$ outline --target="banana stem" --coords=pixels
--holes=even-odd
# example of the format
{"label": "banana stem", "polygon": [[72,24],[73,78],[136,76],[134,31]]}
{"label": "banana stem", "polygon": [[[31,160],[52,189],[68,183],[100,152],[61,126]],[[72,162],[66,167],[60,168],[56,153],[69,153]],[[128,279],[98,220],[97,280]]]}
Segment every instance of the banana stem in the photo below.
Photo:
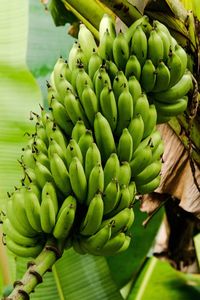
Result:
{"label": "banana stem", "polygon": [[34,291],[35,287],[40,283],[42,282],[43,275],[52,268],[57,259],[61,257],[63,250],[63,245],[58,244],[55,239],[49,239],[41,252],[34,261],[29,262],[28,264],[28,268],[23,277],[21,280],[17,280],[14,284],[14,288],[11,294],[5,299],[10,300],[24,300],[29,299],[29,294]]}
{"label": "banana stem", "polygon": [[130,26],[135,20],[139,19],[142,15],[135,6],[134,6],[129,2],[131,1],[123,0],[116,0],[112,1],[106,0],[98,0],[106,6],[112,11],[128,26]]}

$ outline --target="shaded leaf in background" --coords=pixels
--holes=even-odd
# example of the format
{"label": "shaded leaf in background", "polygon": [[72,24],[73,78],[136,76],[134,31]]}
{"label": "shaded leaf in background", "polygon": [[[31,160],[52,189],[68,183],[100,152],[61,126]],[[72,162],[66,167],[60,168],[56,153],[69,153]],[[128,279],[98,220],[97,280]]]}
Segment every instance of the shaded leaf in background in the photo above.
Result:
{"label": "shaded leaf in background", "polygon": [[140,211],[139,206],[139,200],[133,208],[135,213],[135,219],[133,224],[131,228],[131,232],[132,238],[130,246],[127,251],[123,253],[116,256],[111,256],[107,258],[108,264],[110,268],[112,276],[115,281],[120,288],[126,284],[131,278],[135,278],[140,269],[145,261],[146,257],[149,252],[162,220],[163,216],[163,210],[161,209],[153,218],[148,224],[146,228],[143,227],[142,224],[146,217],[146,215]]}
{"label": "shaded leaf in background", "polygon": [[134,284],[130,294],[127,300],[160,300],[161,298],[165,300],[170,300],[174,299],[179,300],[184,300],[199,299],[200,295],[197,288],[200,286],[200,275],[192,275],[184,274],[175,270],[170,266],[168,262],[164,262],[159,260],[152,256],[148,261]]}

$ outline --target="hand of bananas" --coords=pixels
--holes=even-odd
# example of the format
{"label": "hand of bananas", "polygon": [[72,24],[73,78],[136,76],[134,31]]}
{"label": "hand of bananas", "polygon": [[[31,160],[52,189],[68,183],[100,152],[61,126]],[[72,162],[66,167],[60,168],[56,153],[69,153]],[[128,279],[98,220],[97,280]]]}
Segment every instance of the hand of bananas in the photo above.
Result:
{"label": "hand of bananas", "polygon": [[187,93],[192,87],[191,75],[187,70],[187,55],[172,37],[166,27],[155,20],[151,26],[146,15],[135,22],[127,31],[116,34],[115,25],[109,16],[105,15],[99,25],[100,43],[98,48],[91,32],[82,24],[79,33],[78,38],[71,50],[67,61],[60,57],[56,63],[48,85],[48,96],[49,112],[41,111],[41,115],[36,117],[36,131],[30,138],[23,152],[21,164],[24,172],[22,183],[9,197],[3,222],[3,229],[7,246],[15,255],[26,257],[34,257],[39,254],[48,237],[52,235],[59,240],[66,241],[66,247],[72,247],[80,254],[90,253],[94,255],[114,255],[128,248],[131,238],[128,231],[134,220],[133,204],[136,193],[142,194],[151,192],[158,187],[160,181],[161,159],[164,147],[160,134],[156,129],[157,122],[166,122],[171,117],[184,111],[187,106]]}

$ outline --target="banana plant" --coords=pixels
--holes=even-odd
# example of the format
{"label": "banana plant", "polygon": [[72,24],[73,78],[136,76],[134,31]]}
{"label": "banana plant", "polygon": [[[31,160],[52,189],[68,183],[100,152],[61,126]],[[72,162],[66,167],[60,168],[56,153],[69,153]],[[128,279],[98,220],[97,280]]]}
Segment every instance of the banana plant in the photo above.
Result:
{"label": "banana plant", "polygon": [[[173,278],[169,282],[169,288],[165,290],[166,298],[179,297],[187,299],[187,288],[193,286],[190,296],[198,297],[199,276],[183,276],[181,272],[174,271],[168,265],[164,265],[154,258],[148,259],[147,257],[150,250],[163,216],[162,205],[154,211],[147,220],[136,203],[136,218],[133,233],[135,237],[133,242],[125,253],[106,259],[89,255],[78,255],[72,250],[67,250],[60,259],[63,249],[62,244],[60,254],[54,246],[54,241],[49,240],[47,245],[34,262],[29,262],[27,272],[25,268],[26,261],[17,258],[16,263],[12,260],[12,264],[17,268],[12,277],[12,281],[16,279],[14,291],[10,294],[11,299],[23,299],[29,295],[42,280],[44,274],[44,282],[36,288],[36,292],[31,295],[31,299],[80,299],[125,299],[145,299],[149,296],[156,299],[158,295],[154,293],[154,286],[158,279],[159,271],[164,273],[164,279]],[[119,26],[129,26],[144,14],[147,14],[150,18],[157,19],[166,24],[180,44],[188,47],[190,56],[197,96],[194,96],[194,103],[198,96],[198,58],[196,54],[199,42],[193,33],[194,25],[194,15],[187,12],[188,7],[182,7],[179,1],[163,1],[159,13],[150,0],[143,3],[135,1],[133,6],[130,1],[91,1],[90,6],[84,1],[57,1],[53,0],[47,8],[51,11],[56,25],[63,25],[67,22],[74,23],[69,32],[76,37],[79,20],[85,24],[98,41],[99,37],[98,29],[101,18],[106,13],[119,22]],[[187,142],[182,136],[185,147],[189,146],[192,140],[193,145],[198,145],[197,135],[198,131],[198,121],[196,115],[195,106],[192,116],[189,111],[193,126],[187,122],[185,116],[181,116],[170,121],[170,126],[179,134],[182,127],[191,134]],[[36,78],[38,76],[44,92],[44,78],[38,70],[40,66],[38,62],[28,61]],[[170,287],[174,280],[178,283],[173,295]],[[159,287],[163,292],[166,281],[159,280]],[[198,151],[193,151],[192,156],[199,163]],[[48,66],[44,72],[48,79],[48,71],[53,68]],[[14,185],[12,181],[8,186],[4,186],[5,190]],[[148,224],[146,229],[141,227],[141,223]],[[47,51],[45,59],[53,54]],[[171,213],[170,209],[166,205],[166,210]],[[169,16],[163,13],[167,9]],[[8,277],[6,283],[11,282]],[[173,213],[181,213],[174,210]],[[3,294],[6,298],[6,290]],[[49,268],[53,271],[48,273]],[[22,49],[26,49],[25,44]]]}

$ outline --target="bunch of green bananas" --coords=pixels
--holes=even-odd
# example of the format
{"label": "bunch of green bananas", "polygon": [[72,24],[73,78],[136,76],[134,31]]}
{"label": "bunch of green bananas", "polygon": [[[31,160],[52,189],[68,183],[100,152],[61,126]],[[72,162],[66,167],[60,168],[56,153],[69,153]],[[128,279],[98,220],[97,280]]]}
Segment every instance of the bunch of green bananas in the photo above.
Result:
{"label": "bunch of green bananas", "polygon": [[[113,255],[127,249],[131,239],[128,231],[134,220],[133,205],[136,193],[141,194],[150,193],[158,187],[160,182],[161,158],[164,151],[164,145],[156,126],[158,120],[165,119],[182,111],[176,108],[180,102],[188,105],[185,96],[191,87],[191,76],[186,70],[187,59],[184,51],[167,32],[161,24],[155,21],[152,28],[146,16],[137,21],[124,33],[120,32],[116,34],[115,25],[109,15],[104,15],[99,27],[100,43],[98,48],[91,32],[82,24],[79,31],[78,40],[73,46],[66,62],[62,57],[57,60],[48,85],[48,96],[49,112],[42,110],[40,115],[36,115],[36,130],[30,137],[26,147],[23,151],[21,162],[24,173],[22,183],[10,196],[7,202],[6,214],[3,221],[3,229],[7,246],[15,255],[37,257],[49,236],[66,243],[66,247],[72,247],[81,254],[88,253],[95,255]],[[178,76],[174,68],[181,68]],[[162,40],[162,47],[158,47],[158,41]]]}

